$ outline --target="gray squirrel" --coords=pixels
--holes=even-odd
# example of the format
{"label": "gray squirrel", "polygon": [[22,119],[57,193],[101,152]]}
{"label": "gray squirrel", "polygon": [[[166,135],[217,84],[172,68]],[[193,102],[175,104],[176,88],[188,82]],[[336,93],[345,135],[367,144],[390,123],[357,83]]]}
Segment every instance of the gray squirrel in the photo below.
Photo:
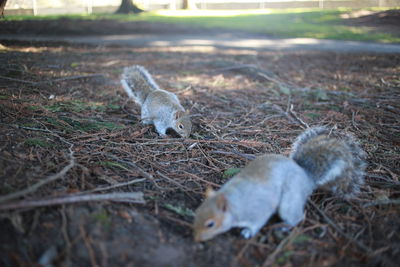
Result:
{"label": "gray squirrel", "polygon": [[146,69],[142,66],[134,65],[135,66],[125,67],[121,79],[121,83],[128,96],[141,106],[141,119],[144,124],[154,124],[155,127],[160,136],[165,137],[167,129],[171,128],[182,137],[189,137],[192,127],[189,115],[181,105],[176,95],[160,88]]}
{"label": "gray squirrel", "polygon": [[240,227],[242,236],[248,239],[256,234],[276,211],[283,221],[293,228],[304,218],[304,207],[308,198],[316,188],[324,188],[332,191],[334,195],[348,199],[354,197],[360,190],[360,186],[364,183],[365,153],[351,135],[345,134],[338,134],[335,138],[326,127],[316,127],[308,129],[298,136],[294,143],[290,158],[282,155],[268,154],[258,157],[232,178],[217,191],[208,188],[206,192],[206,198],[196,211],[193,228],[195,241],[206,241],[234,227]]}

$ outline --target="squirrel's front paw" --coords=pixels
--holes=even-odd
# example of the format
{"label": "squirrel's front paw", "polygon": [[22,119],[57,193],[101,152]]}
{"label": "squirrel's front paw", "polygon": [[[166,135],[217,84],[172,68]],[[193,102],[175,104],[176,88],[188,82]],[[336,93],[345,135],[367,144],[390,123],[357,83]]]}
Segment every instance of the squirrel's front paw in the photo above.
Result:
{"label": "squirrel's front paw", "polygon": [[168,135],[164,134],[161,134],[160,132],[159,136],[163,139],[168,138]]}
{"label": "squirrel's front paw", "polygon": [[253,235],[252,231],[248,228],[243,228],[241,231],[241,235],[246,239],[250,239]]}

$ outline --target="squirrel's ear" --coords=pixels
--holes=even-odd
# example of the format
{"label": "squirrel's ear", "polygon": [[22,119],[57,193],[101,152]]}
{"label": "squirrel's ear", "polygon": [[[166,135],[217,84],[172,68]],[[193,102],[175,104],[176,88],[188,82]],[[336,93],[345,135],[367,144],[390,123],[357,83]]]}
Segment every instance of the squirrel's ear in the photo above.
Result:
{"label": "squirrel's ear", "polygon": [[214,196],[215,195],[215,191],[211,188],[213,187],[208,186],[210,187],[207,187],[205,194],[206,198],[209,198]]}
{"label": "squirrel's ear", "polygon": [[177,111],[175,114],[175,119],[178,119],[185,115],[185,112],[181,111]]}
{"label": "squirrel's ear", "polygon": [[226,198],[223,194],[219,194],[221,195],[217,196],[217,208],[223,212],[226,212],[228,207],[228,203]]}

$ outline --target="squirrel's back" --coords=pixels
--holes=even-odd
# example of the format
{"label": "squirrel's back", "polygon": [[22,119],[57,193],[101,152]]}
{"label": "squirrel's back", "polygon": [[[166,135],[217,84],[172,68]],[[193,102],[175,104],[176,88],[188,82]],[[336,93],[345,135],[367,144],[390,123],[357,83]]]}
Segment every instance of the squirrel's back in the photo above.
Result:
{"label": "squirrel's back", "polygon": [[125,67],[121,79],[121,83],[124,89],[130,98],[133,98],[138,104],[142,105],[149,93],[156,90],[161,90],[157,84],[149,73],[144,67],[137,65],[132,65],[134,66]]}
{"label": "squirrel's back", "polygon": [[360,187],[364,181],[364,171],[366,166],[365,159],[365,153],[360,147],[354,137],[348,134],[343,134],[333,133],[328,129],[324,127],[316,127],[307,130],[298,136],[293,146],[293,150],[290,157],[298,163],[314,180],[317,186],[329,189],[339,196],[349,198],[360,191]]}

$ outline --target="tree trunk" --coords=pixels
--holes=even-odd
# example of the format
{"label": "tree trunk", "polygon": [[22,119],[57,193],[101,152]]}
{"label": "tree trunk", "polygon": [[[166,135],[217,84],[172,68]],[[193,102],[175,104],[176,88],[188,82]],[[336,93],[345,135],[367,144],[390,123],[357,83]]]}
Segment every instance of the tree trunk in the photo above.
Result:
{"label": "tree trunk", "polygon": [[0,17],[4,17],[4,11],[7,0],[0,0]]}
{"label": "tree trunk", "polygon": [[183,0],[183,9],[197,10],[197,8],[195,4],[192,0]]}
{"label": "tree trunk", "polygon": [[132,13],[137,14],[142,12],[145,11],[141,9],[136,6],[132,1],[133,0],[122,0],[120,5],[116,13],[123,14],[128,14]]}

